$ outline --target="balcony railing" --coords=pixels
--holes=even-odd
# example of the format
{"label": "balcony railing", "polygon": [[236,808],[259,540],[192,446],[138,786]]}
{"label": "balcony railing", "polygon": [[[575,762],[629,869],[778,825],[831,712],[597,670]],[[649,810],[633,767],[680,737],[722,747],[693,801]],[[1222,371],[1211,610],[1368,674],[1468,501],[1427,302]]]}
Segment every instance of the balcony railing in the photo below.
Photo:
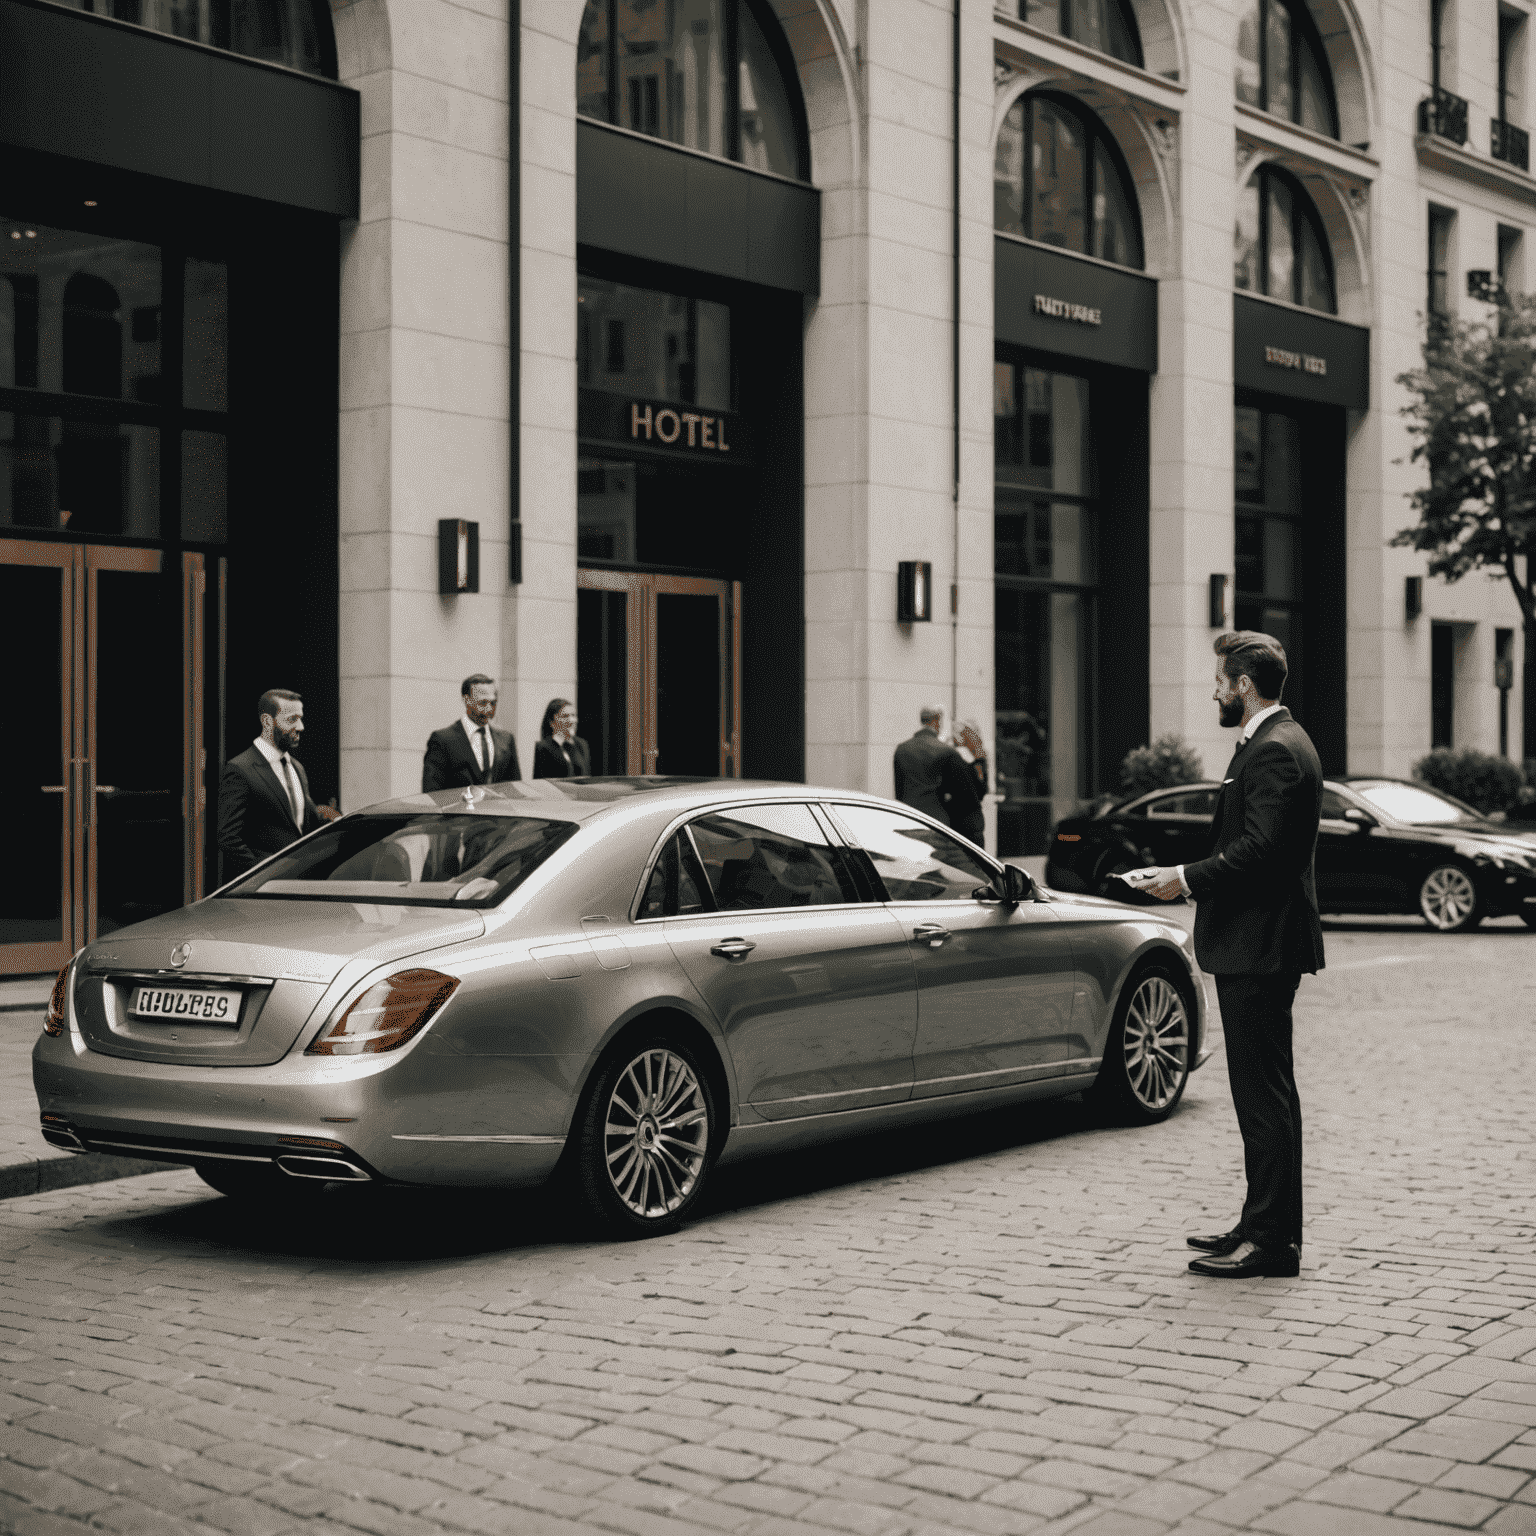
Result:
{"label": "balcony railing", "polygon": [[1458,144],[1465,144],[1467,139],[1468,104],[1465,99],[1437,87],[1432,95],[1419,103],[1419,130],[1421,134],[1434,135]]}
{"label": "balcony railing", "polygon": [[1496,118],[1491,120],[1491,155],[1524,171],[1529,171],[1529,135],[1525,130]]}

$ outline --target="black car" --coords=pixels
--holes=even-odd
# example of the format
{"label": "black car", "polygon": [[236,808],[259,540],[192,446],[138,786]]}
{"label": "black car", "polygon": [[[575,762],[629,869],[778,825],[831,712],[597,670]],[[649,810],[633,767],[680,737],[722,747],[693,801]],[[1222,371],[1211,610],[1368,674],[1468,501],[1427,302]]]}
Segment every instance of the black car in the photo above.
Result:
{"label": "black car", "polygon": [[[1536,929],[1536,829],[1506,825],[1486,818],[1467,805],[1420,782],[1359,775],[1325,782],[1316,861],[1318,900],[1323,914],[1419,913],[1430,927],[1443,932],[1467,931],[1487,917],[1515,914]],[[1090,814],[1062,819],[1053,834],[1045,874],[1046,885],[1067,892],[1086,892],[1144,904],[1153,901],[1112,876],[1137,867],[1190,863],[1209,854],[1218,783],[1196,783],[1155,791]]]}

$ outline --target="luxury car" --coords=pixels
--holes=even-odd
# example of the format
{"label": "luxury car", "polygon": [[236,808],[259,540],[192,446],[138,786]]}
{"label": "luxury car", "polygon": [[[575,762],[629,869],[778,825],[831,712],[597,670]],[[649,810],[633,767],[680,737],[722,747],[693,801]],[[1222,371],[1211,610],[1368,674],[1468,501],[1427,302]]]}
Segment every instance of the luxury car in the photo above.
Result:
{"label": "luxury car", "polygon": [[[1315,865],[1319,909],[1325,914],[1417,913],[1436,932],[1465,932],[1489,916],[1517,915],[1536,928],[1536,829],[1489,820],[1462,802],[1421,782],[1368,776],[1325,781]],[[1185,864],[1208,856],[1219,784],[1201,782],[1148,793],[1089,815],[1063,819],[1053,832],[1045,874],[1047,885],[1066,892],[1123,893],[1133,902],[1151,902],[1154,898],[1129,891],[1115,876],[1136,866]]]}
{"label": "luxury car", "polygon": [[636,1235],[673,1226],[695,1205],[715,1162],[990,1107],[1087,1091],[1120,1116],[1148,1124],[1170,1114],[1201,1057],[1206,1002],[1187,934],[1170,916],[1048,891],[909,808],[860,794],[763,782],[635,778],[540,780],[393,799],[329,823],[201,902],[118,931],[82,950],[59,976],[33,1060],[44,1135],[55,1146],[191,1164],[217,1191],[266,1198],[334,1181],[517,1188],[560,1177],[591,1215]]}

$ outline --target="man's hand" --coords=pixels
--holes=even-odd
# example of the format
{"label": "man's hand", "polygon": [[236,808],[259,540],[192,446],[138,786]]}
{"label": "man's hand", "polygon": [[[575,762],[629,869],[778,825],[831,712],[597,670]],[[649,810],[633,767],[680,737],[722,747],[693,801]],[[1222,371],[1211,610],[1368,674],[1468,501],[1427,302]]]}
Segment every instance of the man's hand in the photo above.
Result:
{"label": "man's hand", "polygon": [[1183,894],[1183,888],[1178,869],[1174,867],[1157,867],[1139,888],[1161,900],[1169,901]]}

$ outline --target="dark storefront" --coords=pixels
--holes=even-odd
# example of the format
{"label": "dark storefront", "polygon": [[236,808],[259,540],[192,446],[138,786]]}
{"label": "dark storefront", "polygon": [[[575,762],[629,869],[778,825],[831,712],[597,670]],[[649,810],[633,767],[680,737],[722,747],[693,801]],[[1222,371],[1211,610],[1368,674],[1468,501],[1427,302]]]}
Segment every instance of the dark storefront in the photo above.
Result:
{"label": "dark storefront", "polygon": [[267,686],[296,687],[311,705],[303,752],[317,799],[334,797],[337,785],[336,492],[338,217],[357,216],[358,98],[338,84],[327,10],[300,0],[205,8],[206,38],[192,41],[40,0],[0,0],[0,395],[0,647],[30,664],[16,671],[16,714],[29,724],[5,759],[4,786],[17,816],[23,864],[45,877],[8,887],[0,915],[0,972],[54,968],[90,938],[198,895],[218,877],[209,829],[221,762],[255,733],[254,699]]}
{"label": "dark storefront", "polygon": [[662,10],[597,0],[586,7],[578,68],[578,307],[578,709],[596,773],[652,772],[804,779],[803,309],[819,286],[819,198],[805,180],[808,163],[804,113],[789,51],[771,11],[745,0],[720,5],[673,37]]}

